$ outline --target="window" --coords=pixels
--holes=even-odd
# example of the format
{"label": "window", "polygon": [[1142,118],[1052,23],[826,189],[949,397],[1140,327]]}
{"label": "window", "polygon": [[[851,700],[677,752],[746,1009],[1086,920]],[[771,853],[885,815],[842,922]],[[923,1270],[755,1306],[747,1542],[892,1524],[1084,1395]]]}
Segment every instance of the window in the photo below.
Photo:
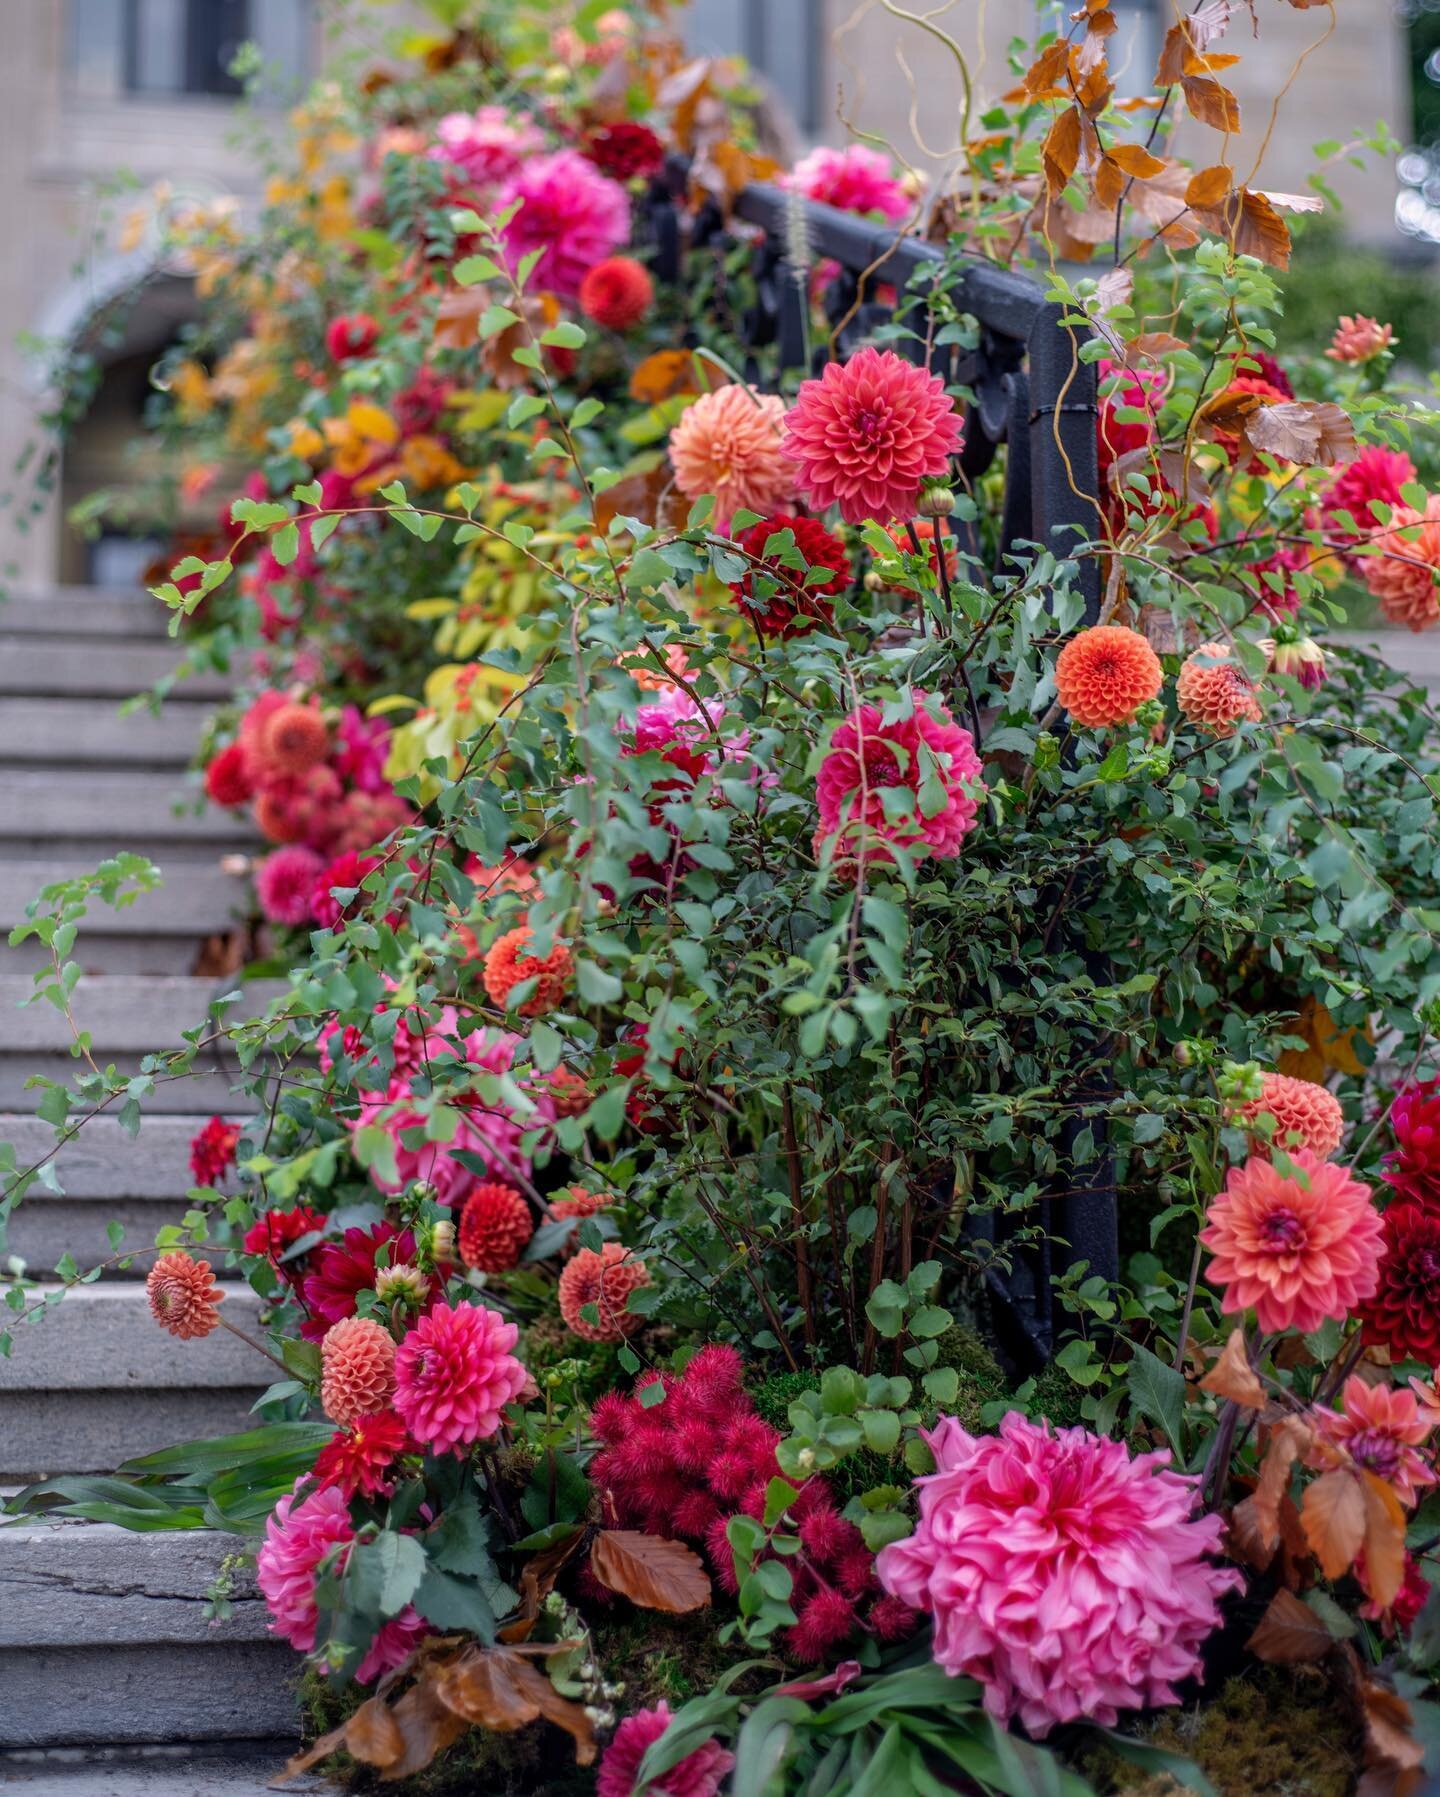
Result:
{"label": "window", "polygon": [[763,73],[787,105],[802,132],[811,133],[819,123],[818,79],[821,67],[820,0],[691,0],[676,23],[691,50],[701,54],[742,55],[758,70]]}
{"label": "window", "polygon": [[86,97],[237,96],[242,88],[230,71],[241,46],[254,42],[264,68],[275,71],[292,90],[306,72],[311,24],[311,0],[70,0],[68,63],[72,88]]}

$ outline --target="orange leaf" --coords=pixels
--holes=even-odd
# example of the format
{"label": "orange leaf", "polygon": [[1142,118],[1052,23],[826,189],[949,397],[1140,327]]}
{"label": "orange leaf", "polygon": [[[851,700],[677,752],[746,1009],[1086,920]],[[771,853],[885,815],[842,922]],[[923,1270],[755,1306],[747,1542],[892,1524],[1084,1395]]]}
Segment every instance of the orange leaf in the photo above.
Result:
{"label": "orange leaf", "polygon": [[1167,32],[1162,48],[1156,72],[1155,86],[1168,87],[1180,81],[1185,71],[1186,62],[1193,51],[1193,45],[1186,24],[1182,22],[1171,26]]}
{"label": "orange leaf", "polygon": [[350,1718],[346,1730],[346,1749],[355,1757],[385,1770],[404,1756],[405,1738],[382,1698],[372,1696],[359,1706]]}
{"label": "orange leaf", "polygon": [[1094,174],[1094,194],[1098,204],[1112,209],[1123,195],[1125,184],[1125,175],[1119,164],[1108,153],[1101,157]]}
{"label": "orange leaf", "polygon": [[1288,1590],[1280,1590],[1272,1600],[1264,1616],[1247,1643],[1248,1650],[1267,1663],[1297,1664],[1323,1659],[1335,1645],[1333,1637],[1314,1611]]}
{"label": "orange leaf", "polygon": [[511,1732],[542,1716],[568,1731],[574,1738],[577,1764],[590,1765],[597,1754],[593,1728],[581,1706],[562,1696],[540,1670],[511,1648],[472,1646],[462,1650],[436,1681],[435,1690],[441,1702],[458,1717],[490,1729]]}
{"label": "orange leaf", "polygon": [[642,1607],[679,1615],[703,1607],[711,1600],[710,1580],[698,1555],[683,1544],[635,1531],[602,1530],[595,1540],[590,1557],[590,1571],[603,1584]]}
{"label": "orange leaf", "polygon": [[1212,77],[1204,75],[1183,75],[1180,82],[1188,108],[1196,120],[1228,133],[1236,133],[1240,127],[1240,112],[1238,102],[1233,93]]}
{"label": "orange leaf", "polygon": [[1390,1608],[1403,1582],[1405,1555],[1405,1517],[1398,1496],[1390,1484],[1369,1470],[1362,1469],[1360,1475],[1364,1493],[1365,1519],[1364,1541],[1366,1585],[1372,1601],[1382,1609]]}
{"label": "orange leaf", "polygon": [[1309,1441],[1312,1431],[1297,1419],[1288,1419],[1275,1429],[1271,1435],[1255,1492],[1247,1502],[1261,1539],[1270,1547],[1277,1545],[1280,1538],[1279,1508],[1282,1498],[1288,1490],[1292,1465]]}
{"label": "orange leaf", "polygon": [[1262,1384],[1250,1364],[1243,1331],[1237,1328],[1231,1332],[1224,1349],[1200,1383],[1201,1389],[1250,1409],[1262,1409],[1266,1400]]}
{"label": "orange leaf", "polygon": [[1081,115],[1074,106],[1067,108],[1056,117],[1044,141],[1042,152],[1048,190],[1052,197],[1059,197],[1077,166],[1081,137]]}
{"label": "orange leaf", "polygon": [[1339,1579],[1350,1569],[1363,1543],[1366,1529],[1366,1502],[1364,1493],[1350,1469],[1342,1468],[1324,1474],[1307,1487],[1303,1496],[1301,1514],[1306,1540],[1318,1559],[1327,1579]]}
{"label": "orange leaf", "polygon": [[1138,180],[1146,180],[1163,173],[1168,165],[1165,161],[1154,156],[1140,144],[1126,143],[1111,146],[1109,156],[1131,177]]}
{"label": "orange leaf", "polygon": [[1221,206],[1231,193],[1234,172],[1228,165],[1220,164],[1195,172],[1184,191],[1187,204],[1193,207],[1211,208]]}
{"label": "orange leaf", "polygon": [[654,352],[641,361],[631,373],[630,396],[639,402],[652,405],[678,395],[697,394],[721,384],[722,378],[712,364],[685,349],[667,349]]}
{"label": "orange leaf", "polygon": [[1069,65],[1069,44],[1061,39],[1043,50],[1021,80],[1023,92],[1032,98],[1058,89]]}

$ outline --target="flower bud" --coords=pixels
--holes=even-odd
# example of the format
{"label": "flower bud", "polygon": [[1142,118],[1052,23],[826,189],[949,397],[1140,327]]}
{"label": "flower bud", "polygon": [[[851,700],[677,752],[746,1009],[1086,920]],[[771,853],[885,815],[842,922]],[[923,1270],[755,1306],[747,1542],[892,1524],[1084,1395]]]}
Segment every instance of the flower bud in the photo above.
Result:
{"label": "flower bud", "polygon": [[1256,1062],[1238,1063],[1227,1061],[1221,1065],[1216,1074],[1217,1091],[1228,1106],[1239,1106],[1261,1098],[1264,1090],[1264,1070]]}
{"label": "flower bud", "polygon": [[873,594],[878,594],[886,589],[886,582],[877,570],[872,569],[865,574],[864,581],[865,590]]}
{"label": "flower bud", "polygon": [[377,1269],[375,1288],[377,1295],[383,1302],[404,1304],[418,1308],[429,1290],[429,1281],[417,1267],[406,1263]]}
{"label": "flower bud", "polygon": [[924,486],[919,495],[916,506],[918,516],[928,519],[947,519],[955,510],[955,494],[946,484],[936,482]]}
{"label": "flower bud", "polygon": [[431,1259],[436,1262],[453,1262],[456,1257],[456,1234],[454,1222],[449,1219],[441,1219],[432,1226],[430,1242]]}
{"label": "flower bud", "polygon": [[1195,1051],[1193,1045],[1188,1041],[1181,1041],[1175,1045],[1173,1052],[1173,1058],[1176,1064],[1183,1068],[1191,1067],[1195,1061]]}

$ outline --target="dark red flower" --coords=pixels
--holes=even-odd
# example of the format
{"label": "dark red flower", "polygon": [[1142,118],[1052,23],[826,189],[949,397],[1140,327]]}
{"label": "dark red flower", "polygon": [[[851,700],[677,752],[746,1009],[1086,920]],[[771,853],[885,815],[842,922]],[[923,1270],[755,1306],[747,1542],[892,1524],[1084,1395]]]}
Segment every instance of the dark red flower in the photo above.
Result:
{"label": "dark red flower", "polygon": [[581,309],[587,317],[603,328],[619,332],[627,331],[644,319],[654,301],[654,285],[648,270],[631,256],[612,256],[588,269],[581,283],[579,297]]}
{"label": "dark red flower", "polygon": [[379,327],[375,319],[368,314],[362,312],[336,317],[326,329],[326,346],[331,358],[338,362],[359,358],[369,354],[378,339]]}
{"label": "dark red flower", "polygon": [[1262,349],[1251,346],[1244,350],[1242,359],[1246,366],[1240,371],[1246,374],[1257,374],[1285,399],[1294,399],[1294,390],[1289,376],[1275,357]]}
{"label": "dark red flower", "polygon": [[1440,1212],[1440,1078],[1413,1083],[1398,1095],[1389,1116],[1397,1147],[1384,1156],[1384,1178],[1404,1199]]}
{"label": "dark red flower", "polygon": [[[845,591],[852,577],[851,564],[841,541],[815,519],[778,513],[748,528],[738,539],[739,548],[752,560],[742,579],[729,585],[743,612],[763,635],[783,638],[832,621],[833,612],[828,599]],[[788,565],[778,552],[766,555],[766,543],[784,531],[792,532],[803,567]],[[813,581],[806,579],[810,570],[830,570],[825,578]]]}
{"label": "dark red flower", "polygon": [[380,864],[379,857],[348,850],[328,862],[314,885],[310,900],[310,907],[313,918],[322,928],[335,929],[341,921],[354,917],[365,905],[368,895],[358,891],[349,902],[343,904],[333,893],[334,887],[346,890],[358,889],[368,873]]}
{"label": "dark red flower", "polygon": [[[1408,1633],[1422,1610],[1430,1594],[1431,1586],[1419,1561],[1407,1551],[1404,1561],[1404,1572],[1400,1589],[1388,1610],[1383,1610],[1369,1598],[1361,1604],[1359,1613],[1368,1620],[1391,1623],[1402,1633]],[[1363,1550],[1357,1557],[1355,1565],[1356,1578],[1369,1591]],[[1382,1632],[1391,1633],[1390,1627]]]}
{"label": "dark red flower", "polygon": [[623,120],[598,127],[589,136],[583,145],[583,154],[606,175],[623,182],[635,177],[652,177],[663,167],[665,152],[663,142],[651,128],[639,122]]}
{"label": "dark red flower", "polygon": [[235,1162],[241,1127],[217,1116],[211,1118],[193,1138],[190,1149],[190,1164],[192,1175],[198,1185],[216,1186]]}
{"label": "dark red flower", "polygon": [[391,1408],[361,1418],[349,1429],[341,1429],[320,1452],[313,1471],[322,1486],[336,1484],[348,1500],[358,1492],[368,1496],[389,1494],[393,1487],[392,1463],[403,1454],[419,1452],[398,1415]]}
{"label": "dark red flower", "polygon": [[282,1259],[301,1238],[323,1228],[325,1220],[323,1215],[302,1204],[290,1210],[271,1209],[259,1218],[244,1235],[242,1243],[245,1253],[267,1256],[283,1278],[296,1285],[303,1277],[311,1259],[310,1253],[286,1262]]}
{"label": "dark red flower", "polygon": [[248,802],[255,792],[246,749],[237,740],[221,749],[206,767],[204,777],[205,792],[212,802],[223,807],[237,807]]}
{"label": "dark red flower", "polygon": [[1382,1218],[1382,1246],[1378,1291],[1360,1310],[1366,1344],[1388,1346],[1392,1360],[1413,1359],[1432,1367],[1440,1363],[1440,1217],[1413,1203],[1396,1203]]}
{"label": "dark red flower", "polygon": [[374,1288],[377,1265],[394,1265],[413,1262],[417,1249],[412,1231],[399,1232],[384,1220],[367,1229],[357,1227],[346,1230],[342,1242],[325,1244],[318,1252],[313,1270],[306,1274],[300,1289],[309,1315],[300,1328],[306,1339],[320,1340],[332,1324],[356,1313],[359,1293]]}

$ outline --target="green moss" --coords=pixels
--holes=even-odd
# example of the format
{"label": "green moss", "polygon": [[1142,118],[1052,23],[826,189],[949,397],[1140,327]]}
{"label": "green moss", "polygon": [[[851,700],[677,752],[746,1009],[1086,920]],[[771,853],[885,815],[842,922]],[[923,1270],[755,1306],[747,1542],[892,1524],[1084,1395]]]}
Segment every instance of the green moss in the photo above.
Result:
{"label": "green moss", "polygon": [[1033,1392],[1026,1401],[1027,1412],[1032,1417],[1046,1417],[1059,1428],[1082,1423],[1081,1406],[1086,1393],[1061,1366],[1051,1364],[1035,1376]]}
{"label": "green moss", "polygon": [[[1191,1759],[1224,1797],[1347,1797],[1353,1786],[1359,1759],[1356,1730],[1336,1707],[1330,1682],[1313,1668],[1272,1668],[1229,1680],[1215,1697],[1193,1706],[1163,1710],[1136,1731],[1141,1739]],[[1167,1776],[1138,1768],[1104,1747],[1083,1760],[1080,1768],[1101,1797],[1180,1797],[1184,1788]]]}

